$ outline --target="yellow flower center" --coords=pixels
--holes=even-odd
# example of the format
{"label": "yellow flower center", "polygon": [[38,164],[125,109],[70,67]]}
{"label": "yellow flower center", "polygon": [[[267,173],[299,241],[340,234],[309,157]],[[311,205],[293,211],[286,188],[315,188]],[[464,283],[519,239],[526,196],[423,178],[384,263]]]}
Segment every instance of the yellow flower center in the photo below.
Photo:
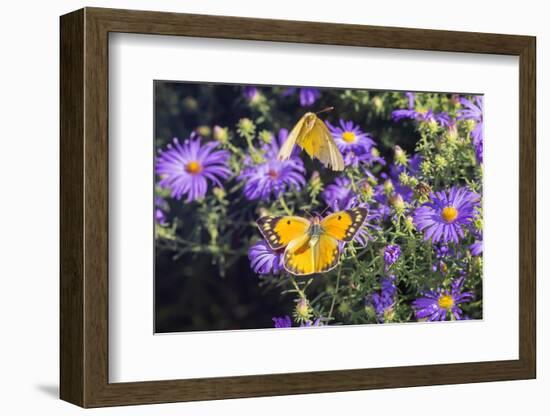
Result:
{"label": "yellow flower center", "polygon": [[200,173],[202,171],[202,167],[200,163],[197,161],[191,161],[185,166],[185,170],[189,173],[193,175]]}
{"label": "yellow flower center", "polygon": [[343,140],[348,143],[355,143],[356,141],[356,137],[355,133],[350,131],[347,131],[342,134],[342,136]]}
{"label": "yellow flower center", "polygon": [[451,206],[448,206],[443,209],[441,213],[441,217],[448,223],[452,222],[457,218],[458,214],[458,213],[457,209]]}
{"label": "yellow flower center", "polygon": [[448,295],[443,295],[439,297],[438,302],[439,307],[445,309],[449,309],[454,306],[454,300],[452,296]]}

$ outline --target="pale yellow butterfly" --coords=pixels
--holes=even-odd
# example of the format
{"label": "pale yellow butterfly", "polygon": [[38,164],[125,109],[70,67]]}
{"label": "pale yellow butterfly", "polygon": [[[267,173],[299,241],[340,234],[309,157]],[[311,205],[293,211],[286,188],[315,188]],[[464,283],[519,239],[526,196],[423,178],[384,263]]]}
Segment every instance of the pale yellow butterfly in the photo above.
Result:
{"label": "pale yellow butterfly", "polygon": [[344,161],[341,153],[333,139],[330,132],[324,122],[316,116],[319,113],[332,110],[332,106],[317,113],[309,112],[303,115],[289,134],[287,139],[281,147],[278,156],[279,160],[285,160],[289,159],[296,144],[306,151],[309,156],[313,158],[317,158],[321,163],[335,171],[340,171],[344,169]]}
{"label": "pale yellow butterfly", "polygon": [[368,212],[366,208],[357,207],[349,210],[336,212],[323,218],[316,216],[311,220],[296,216],[265,216],[256,221],[259,229],[272,250],[284,250],[283,264],[286,271],[295,275],[307,275],[328,272],[338,265],[340,258],[339,242],[350,242],[365,222]]}

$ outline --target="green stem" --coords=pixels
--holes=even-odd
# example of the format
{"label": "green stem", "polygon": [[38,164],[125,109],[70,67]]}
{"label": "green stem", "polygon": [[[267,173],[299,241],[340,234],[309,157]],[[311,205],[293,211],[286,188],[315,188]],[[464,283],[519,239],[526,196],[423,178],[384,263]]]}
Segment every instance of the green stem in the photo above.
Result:
{"label": "green stem", "polygon": [[290,279],[291,282],[299,296],[304,299],[306,298],[305,294],[299,287],[296,281],[292,275],[289,275]]}
{"label": "green stem", "polygon": [[282,194],[281,194],[279,198],[279,201],[283,209],[287,215],[292,215],[292,213],[290,209],[288,207],[286,203]]}
{"label": "green stem", "polygon": [[329,312],[327,319],[327,321],[331,321],[332,315],[334,308],[339,288],[341,273],[342,269],[342,265],[340,263],[337,276],[335,289]]}

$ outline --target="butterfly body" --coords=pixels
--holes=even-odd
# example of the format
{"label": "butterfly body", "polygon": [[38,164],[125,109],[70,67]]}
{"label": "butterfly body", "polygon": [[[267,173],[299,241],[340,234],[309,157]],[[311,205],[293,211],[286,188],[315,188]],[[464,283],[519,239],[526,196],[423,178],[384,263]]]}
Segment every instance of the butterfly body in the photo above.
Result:
{"label": "butterfly body", "polygon": [[324,165],[331,168],[336,171],[340,171],[344,169],[344,161],[341,153],[333,139],[331,134],[323,121],[317,117],[315,113],[309,112],[304,114],[294,127],[280,149],[278,156],[279,160],[285,160],[290,158],[295,145],[299,146],[312,158],[316,158],[321,161]]}
{"label": "butterfly body", "polygon": [[312,222],[308,231],[309,235],[310,235],[310,239],[309,243],[310,247],[313,247],[318,243],[323,231],[320,224],[320,217],[316,216],[312,219]]}
{"label": "butterfly body", "polygon": [[316,216],[310,220],[296,216],[266,216],[259,219],[257,223],[262,234],[273,250],[284,250],[283,265],[288,272],[297,275],[307,275],[317,273],[323,273],[331,270],[338,265],[340,252],[339,247],[340,242],[350,242],[358,231],[363,225],[367,216],[367,209],[358,207],[350,210],[336,212],[323,218]]}

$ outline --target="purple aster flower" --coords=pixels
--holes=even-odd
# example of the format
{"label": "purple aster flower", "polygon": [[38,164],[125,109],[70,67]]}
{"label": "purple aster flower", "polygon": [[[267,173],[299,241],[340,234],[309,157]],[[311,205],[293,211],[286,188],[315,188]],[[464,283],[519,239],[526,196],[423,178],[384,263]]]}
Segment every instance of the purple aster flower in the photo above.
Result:
{"label": "purple aster flower", "polygon": [[346,121],[340,118],[339,122],[339,126],[334,126],[328,122],[326,123],[340,151],[345,155],[351,152],[356,155],[369,154],[371,149],[375,144],[371,137],[362,131],[359,126],[355,125],[352,121]]}
{"label": "purple aster flower", "polygon": [[321,323],[321,318],[318,318],[313,321],[309,320],[301,323],[300,326],[301,327],[315,327],[324,326],[322,322]]}
{"label": "purple aster flower", "polygon": [[365,300],[365,305],[374,309],[378,321],[383,322],[392,314],[395,303],[395,294],[398,292],[394,282],[395,276],[392,275],[381,280],[381,290],[370,295]]}
{"label": "purple aster flower", "polygon": [[257,165],[252,165],[245,168],[238,179],[245,181],[244,190],[244,195],[249,200],[268,200],[272,197],[277,198],[284,192],[292,188],[299,190],[305,185],[305,168],[302,161],[299,157],[291,157],[290,159],[282,161],[277,158],[280,147],[287,137],[288,131],[281,129],[278,139],[274,139],[269,145],[266,145],[264,149],[267,160]]}
{"label": "purple aster flower", "polygon": [[482,241],[478,240],[477,240],[472,244],[470,245],[469,249],[472,256],[479,256],[482,254],[483,250],[483,245]]}
{"label": "purple aster flower", "polygon": [[408,97],[408,109],[399,109],[392,111],[392,120],[397,121],[404,119],[411,119],[419,121],[423,121],[427,122],[434,121],[438,123],[443,126],[449,126],[451,123],[451,119],[446,112],[434,113],[433,110],[429,109],[425,111],[415,111],[415,95],[409,92],[404,94]]}
{"label": "purple aster flower", "polygon": [[459,320],[465,319],[459,305],[473,300],[474,296],[472,292],[462,292],[464,277],[462,277],[453,281],[450,292],[440,289],[436,291],[429,291],[424,293],[423,296],[413,301],[412,305],[415,310],[415,315],[417,319],[426,319],[429,321],[443,321],[449,318]]}
{"label": "purple aster flower", "polygon": [[454,255],[454,251],[446,244],[442,244],[434,246],[434,250],[436,255],[436,258],[441,259]]}
{"label": "purple aster flower", "polygon": [[300,104],[303,107],[307,107],[311,106],[320,98],[321,94],[318,88],[297,88],[293,87],[291,88],[287,88],[283,94],[283,96],[288,96],[294,94],[298,89]]}
{"label": "purple aster flower", "polygon": [[292,327],[292,321],[290,317],[291,316],[286,315],[282,317],[273,317],[272,319],[275,328],[288,328]]}
{"label": "purple aster flower", "polygon": [[164,226],[167,224],[166,217],[165,213],[160,209],[159,208],[155,208],[155,220],[157,224]]}
{"label": "purple aster flower", "polygon": [[166,150],[160,152],[156,164],[156,172],[160,177],[159,186],[171,189],[171,196],[179,200],[182,196],[187,195],[187,202],[204,198],[208,187],[208,180],[219,186],[224,187],[220,181],[230,176],[231,172],[227,164],[230,154],[224,150],[217,150],[218,142],[210,142],[201,146],[200,137],[193,135],[181,145],[177,138],[173,138],[173,143],[168,145]]}
{"label": "purple aster flower", "polygon": [[283,257],[282,252],[273,251],[270,246],[263,240],[256,243],[249,248],[248,255],[252,270],[256,273],[261,275],[270,274],[279,274],[283,269]]}
{"label": "purple aster flower", "polygon": [[386,270],[398,260],[401,255],[401,250],[399,245],[387,245],[384,250],[383,257],[384,257],[384,261],[386,265]]}
{"label": "purple aster flower", "polygon": [[462,120],[472,120],[476,122],[476,126],[472,131],[472,141],[478,162],[483,163],[483,97],[478,95],[474,97],[474,102],[462,97],[459,100],[463,107],[459,112],[457,119]]}
{"label": "purple aster flower", "polygon": [[327,186],[323,192],[322,196],[326,204],[334,211],[345,210],[350,209],[356,205],[357,196],[351,188],[351,183],[349,179],[345,177],[337,177],[334,183]]}
{"label": "purple aster flower", "polygon": [[285,191],[292,188],[300,190],[305,183],[304,173],[305,169],[301,161],[292,158],[286,161],[282,161],[275,159],[271,159],[264,163],[245,169],[240,176],[241,180],[245,181],[244,194],[248,200],[269,200],[272,195],[276,199]]}
{"label": "purple aster flower", "polygon": [[[482,139],[478,139],[477,141],[474,139],[473,143],[477,161],[480,163],[483,163],[483,141]],[[481,133],[478,137],[482,137]]]}
{"label": "purple aster flower", "polygon": [[452,253],[452,251],[447,244],[441,244],[441,245],[434,247],[435,252],[435,256],[439,259],[446,257],[450,254],[448,253]]}
{"label": "purple aster flower", "polygon": [[166,226],[167,225],[166,212],[168,208],[168,205],[166,201],[157,195],[154,200],[155,202],[155,210],[154,214],[156,223],[162,226]]}
{"label": "purple aster flower", "polygon": [[300,102],[301,106],[306,107],[313,105],[316,101],[321,95],[320,91],[318,89],[314,88],[300,88],[300,93],[299,91],[300,98]]}
{"label": "purple aster flower", "polygon": [[452,187],[449,192],[442,191],[431,194],[431,201],[416,209],[413,216],[415,224],[419,230],[423,231],[425,240],[431,239],[433,243],[438,242],[447,243],[451,241],[458,243],[459,239],[464,237],[464,226],[469,225],[472,221],[475,215],[476,209],[479,203],[479,195],[471,191],[465,187]]}
{"label": "purple aster flower", "polygon": [[248,101],[255,101],[259,96],[259,91],[257,87],[253,86],[248,86],[244,87],[243,93],[245,97]]}

